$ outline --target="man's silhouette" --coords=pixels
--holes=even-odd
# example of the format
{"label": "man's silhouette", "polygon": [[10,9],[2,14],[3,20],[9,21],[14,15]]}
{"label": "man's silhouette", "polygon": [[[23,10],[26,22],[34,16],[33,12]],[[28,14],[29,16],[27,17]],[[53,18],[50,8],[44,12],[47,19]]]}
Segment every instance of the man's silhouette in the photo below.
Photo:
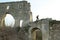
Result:
{"label": "man's silhouette", "polygon": [[39,15],[36,16],[37,20],[39,20]]}

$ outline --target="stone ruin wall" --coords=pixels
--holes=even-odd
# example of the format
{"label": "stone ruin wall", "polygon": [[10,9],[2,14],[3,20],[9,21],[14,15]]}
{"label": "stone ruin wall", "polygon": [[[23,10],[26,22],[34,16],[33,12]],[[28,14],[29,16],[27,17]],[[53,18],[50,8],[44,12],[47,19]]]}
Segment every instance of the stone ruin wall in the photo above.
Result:
{"label": "stone ruin wall", "polygon": [[[20,20],[23,20],[24,21],[24,25],[30,21],[30,14],[31,12],[30,7],[30,3],[26,1],[18,1],[20,2],[16,1],[18,2],[10,2],[0,3],[0,20],[3,19],[2,16],[7,14],[4,14],[8,11],[8,13],[9,13],[14,17],[16,22],[15,25],[16,26],[20,26],[19,23],[20,25]],[[8,9],[7,11],[7,6],[9,6],[9,11]]]}
{"label": "stone ruin wall", "polygon": [[49,37],[49,40],[60,40],[60,21],[53,20],[55,21],[51,21],[50,24],[50,28],[49,35],[50,33]]}

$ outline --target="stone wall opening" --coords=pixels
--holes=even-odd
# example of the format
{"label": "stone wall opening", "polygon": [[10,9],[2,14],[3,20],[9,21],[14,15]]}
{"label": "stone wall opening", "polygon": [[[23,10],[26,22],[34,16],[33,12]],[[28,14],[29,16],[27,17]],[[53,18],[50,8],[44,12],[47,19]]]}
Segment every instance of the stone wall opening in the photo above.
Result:
{"label": "stone wall opening", "polygon": [[6,27],[11,26],[9,27],[14,27],[15,21],[14,17],[10,14],[7,12],[7,14],[3,14],[1,18],[0,19],[0,25],[1,27],[6,26]]}
{"label": "stone wall opening", "polygon": [[6,14],[4,21],[5,19],[5,26],[9,26],[14,27],[15,21],[14,17],[10,14]]}
{"label": "stone wall opening", "polygon": [[33,28],[31,32],[32,40],[42,40],[42,34],[41,30],[37,28]]}

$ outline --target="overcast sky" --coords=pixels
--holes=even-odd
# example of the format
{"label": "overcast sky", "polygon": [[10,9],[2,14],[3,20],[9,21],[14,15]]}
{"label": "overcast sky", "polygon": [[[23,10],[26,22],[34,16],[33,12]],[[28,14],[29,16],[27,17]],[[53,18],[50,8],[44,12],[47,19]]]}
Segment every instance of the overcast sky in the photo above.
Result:
{"label": "overcast sky", "polygon": [[[33,20],[36,20],[36,16],[39,15],[39,19],[46,18],[50,18],[58,20],[60,20],[60,0],[28,0],[26,1],[30,2],[31,6],[31,10],[33,14]],[[22,1],[20,0],[0,0],[0,2],[4,2],[17,1]]]}

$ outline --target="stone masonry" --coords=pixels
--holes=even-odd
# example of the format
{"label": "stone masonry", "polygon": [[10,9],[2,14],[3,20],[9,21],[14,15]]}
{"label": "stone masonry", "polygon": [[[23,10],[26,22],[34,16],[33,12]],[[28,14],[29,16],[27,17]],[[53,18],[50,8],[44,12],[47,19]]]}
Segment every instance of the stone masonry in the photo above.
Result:
{"label": "stone masonry", "polygon": [[[20,22],[20,20],[23,20],[23,25],[24,25],[30,21],[30,16],[31,12],[30,7],[30,3],[29,3],[26,1],[21,1],[17,2],[10,2],[0,3],[0,20],[1,18],[7,11],[12,15],[14,16],[12,17],[14,17],[16,22],[15,26],[19,26]],[[7,10],[7,6],[9,6],[9,10]]]}
{"label": "stone masonry", "polygon": [[[16,20],[15,25],[13,28],[9,27],[4,27],[6,26],[0,27],[0,40],[60,40],[59,36],[60,38],[60,21],[53,20],[50,18],[43,19],[34,21],[33,23],[32,18],[32,13],[30,9],[30,3],[29,3],[26,1],[20,1],[18,2],[12,2],[0,3],[0,18],[0,22],[3,20],[1,20],[3,17],[1,16],[6,15],[4,14],[8,11],[11,15],[12,14],[15,19]],[[20,22],[20,20],[23,20],[23,26],[21,27],[19,26]],[[6,6],[9,6],[9,10],[5,9],[8,7]],[[1,24],[2,23],[0,23],[0,24]]]}

